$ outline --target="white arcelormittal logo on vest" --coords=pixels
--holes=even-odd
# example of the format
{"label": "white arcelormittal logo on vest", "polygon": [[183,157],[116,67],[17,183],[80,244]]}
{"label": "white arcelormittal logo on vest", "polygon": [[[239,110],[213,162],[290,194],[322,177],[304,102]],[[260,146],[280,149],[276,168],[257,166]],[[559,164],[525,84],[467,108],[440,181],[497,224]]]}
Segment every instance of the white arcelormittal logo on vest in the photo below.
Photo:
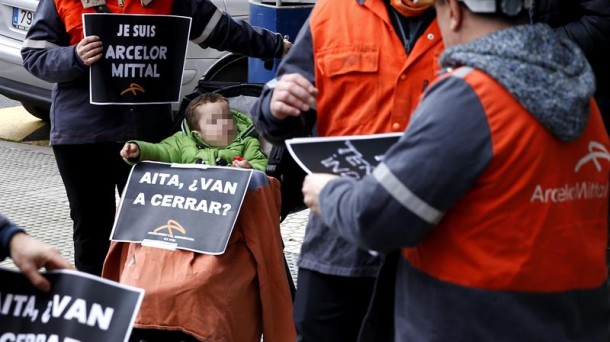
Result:
{"label": "white arcelormittal logo on vest", "polygon": [[610,155],[604,145],[594,141],[589,142],[589,154],[579,160],[575,167],[575,172],[579,171],[581,167],[591,161],[593,162],[598,172],[602,172],[602,168],[598,159],[605,159],[610,161]]}
{"label": "white arcelormittal logo on vest", "polygon": [[[608,196],[609,185],[607,180],[603,183],[592,181],[581,181],[571,184],[564,184],[560,186],[544,188],[540,183],[536,186],[530,198],[530,203],[538,202],[543,203],[558,203],[579,200],[601,199]],[[595,167],[598,172],[602,172],[602,166],[599,159],[604,159],[610,161],[610,155],[604,145],[598,142],[592,141],[588,144],[589,152],[577,162],[573,172],[578,173],[581,168],[591,162]]]}

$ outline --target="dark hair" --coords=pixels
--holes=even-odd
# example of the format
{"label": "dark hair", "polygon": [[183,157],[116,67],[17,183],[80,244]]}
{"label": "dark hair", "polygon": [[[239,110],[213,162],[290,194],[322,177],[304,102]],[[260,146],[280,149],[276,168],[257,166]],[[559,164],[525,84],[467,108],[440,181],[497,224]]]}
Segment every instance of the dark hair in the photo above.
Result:
{"label": "dark hair", "polygon": [[188,105],[185,111],[185,117],[188,125],[191,130],[195,129],[199,129],[198,124],[199,115],[196,109],[201,105],[208,103],[214,103],[223,101],[229,103],[227,99],[223,95],[216,93],[203,93],[191,101]]}

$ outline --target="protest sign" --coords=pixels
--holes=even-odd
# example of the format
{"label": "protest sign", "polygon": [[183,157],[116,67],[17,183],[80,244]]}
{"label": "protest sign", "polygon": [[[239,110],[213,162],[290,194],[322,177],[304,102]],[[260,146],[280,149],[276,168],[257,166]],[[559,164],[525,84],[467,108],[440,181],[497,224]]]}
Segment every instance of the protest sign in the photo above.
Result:
{"label": "protest sign", "polygon": [[244,198],[253,170],[231,167],[221,167],[197,164],[173,164],[143,161],[133,166],[127,185],[123,192],[118,215],[110,238],[115,241],[132,242],[142,242],[143,245],[169,249],[182,249],[202,253],[217,255],[224,253]]}
{"label": "protest sign", "polygon": [[353,136],[325,137],[295,138],[286,141],[286,145],[294,160],[308,173],[328,173],[360,179],[365,175],[370,174],[374,168],[381,160],[388,148],[398,141],[402,133],[382,134]]}
{"label": "protest sign", "polygon": [[89,342],[128,341],[138,311],[144,295],[144,290],[121,284],[85,273],[72,270],[51,271],[43,274],[50,282],[52,286],[50,292],[42,292],[35,288],[24,275],[17,271],[0,268],[0,341],[5,342]]}
{"label": "protest sign", "polygon": [[95,104],[154,104],[179,102],[181,83],[191,22],[191,18],[165,15],[139,15],[100,13],[82,14],[85,36],[98,35],[103,45],[103,57],[90,67],[90,103]]}

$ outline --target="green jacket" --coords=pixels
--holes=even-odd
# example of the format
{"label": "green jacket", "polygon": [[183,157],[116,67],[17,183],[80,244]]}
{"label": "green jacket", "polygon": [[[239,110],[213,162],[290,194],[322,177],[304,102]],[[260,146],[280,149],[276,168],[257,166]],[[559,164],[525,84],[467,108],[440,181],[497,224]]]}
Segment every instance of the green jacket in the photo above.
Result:
{"label": "green jacket", "polygon": [[268,163],[268,159],[262,151],[257,136],[256,131],[252,130],[253,124],[250,118],[242,113],[232,110],[232,114],[236,124],[236,136],[232,143],[225,147],[212,147],[202,140],[199,135],[191,131],[185,120],[182,125],[183,130],[178,132],[158,143],[150,143],[138,140],[128,141],[138,145],[140,149],[140,156],[138,160],[129,159],[125,161],[130,164],[143,160],[147,160],[174,163],[204,163],[210,165],[217,165],[216,160],[220,158],[226,161],[230,166],[234,157],[239,156],[248,161],[253,168],[264,172]]}

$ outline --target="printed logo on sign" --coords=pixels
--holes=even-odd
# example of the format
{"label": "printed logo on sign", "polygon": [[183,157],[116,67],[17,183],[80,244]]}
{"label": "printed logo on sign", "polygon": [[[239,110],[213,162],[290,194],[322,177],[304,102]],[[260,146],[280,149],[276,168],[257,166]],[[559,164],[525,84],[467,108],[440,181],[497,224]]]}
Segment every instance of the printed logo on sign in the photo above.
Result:
{"label": "printed logo on sign", "polygon": [[174,237],[173,232],[174,229],[182,233],[182,234],[186,234],[186,231],[177,221],[169,219],[166,225],[163,225],[155,229],[154,232],[156,233],[162,230],[167,230],[169,234],[170,237]]}
{"label": "printed logo on sign", "polygon": [[129,87],[123,90],[120,94],[123,95],[126,93],[131,92],[135,97],[137,94],[137,92],[145,93],[145,89],[140,85],[136,83],[131,83]]}
{"label": "printed logo on sign", "polygon": [[[530,200],[531,203],[538,201],[542,203],[557,203],[578,200],[584,200],[604,198],[608,196],[609,185],[607,181],[603,183],[588,181],[584,181],[571,184],[565,184],[561,186],[553,188],[544,188],[539,183],[535,188]],[[573,171],[577,174],[585,165],[592,164],[598,172],[602,172],[602,166],[599,159],[604,159],[610,162],[610,155],[604,145],[594,141],[589,142],[589,152],[577,162]]]}
{"label": "printed logo on sign", "polygon": [[166,224],[160,226],[156,228],[151,232],[149,231],[147,234],[161,237],[163,241],[176,242],[176,239],[194,241],[194,239],[186,236],[174,235],[175,232],[179,232],[184,235],[186,235],[187,231],[177,220],[169,219]]}

